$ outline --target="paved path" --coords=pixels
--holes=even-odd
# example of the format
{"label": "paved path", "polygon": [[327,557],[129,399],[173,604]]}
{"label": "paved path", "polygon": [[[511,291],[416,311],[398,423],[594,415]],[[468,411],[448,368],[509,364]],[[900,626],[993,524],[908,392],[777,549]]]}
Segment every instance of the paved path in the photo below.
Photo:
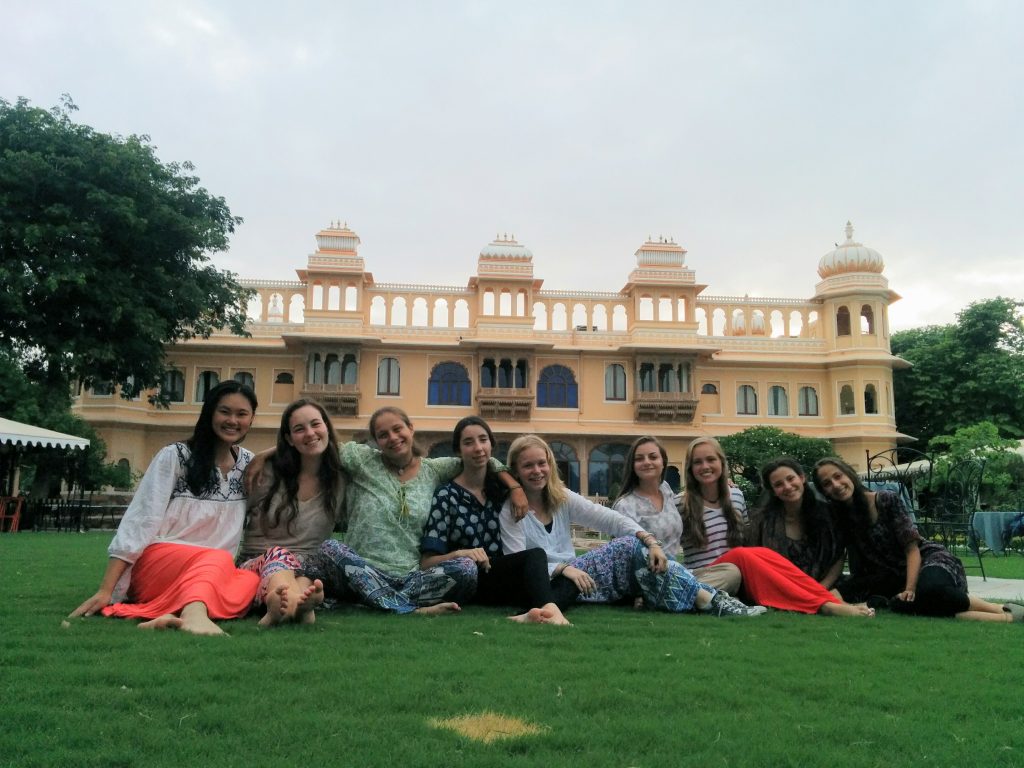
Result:
{"label": "paved path", "polygon": [[1018,602],[1024,601],[1024,580],[1012,579],[1003,579],[990,577],[984,582],[980,576],[968,575],[967,579],[969,593],[985,599],[997,601],[1005,601],[1012,600]]}

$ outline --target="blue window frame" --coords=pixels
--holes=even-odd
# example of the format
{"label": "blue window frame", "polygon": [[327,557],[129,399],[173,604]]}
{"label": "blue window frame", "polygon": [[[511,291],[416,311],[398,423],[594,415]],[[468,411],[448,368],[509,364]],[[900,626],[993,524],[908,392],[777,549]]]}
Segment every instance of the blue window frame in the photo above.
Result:
{"label": "blue window frame", "polygon": [[578,408],[578,386],[572,371],[565,366],[557,365],[551,365],[541,371],[538,383],[537,401],[538,407],[557,408]]}
{"label": "blue window frame", "polygon": [[428,405],[447,405],[466,406],[470,405],[470,382],[466,368],[456,362],[445,362],[438,365],[433,369],[428,384]]}

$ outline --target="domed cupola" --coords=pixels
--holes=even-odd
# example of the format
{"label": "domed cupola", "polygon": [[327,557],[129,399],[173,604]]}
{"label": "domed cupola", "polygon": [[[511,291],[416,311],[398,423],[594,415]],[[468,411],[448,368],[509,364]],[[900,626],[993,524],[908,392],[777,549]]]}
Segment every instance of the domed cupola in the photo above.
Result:
{"label": "domed cupola", "polygon": [[838,275],[852,273],[873,273],[880,274],[884,268],[884,262],[881,255],[876,251],[853,240],[853,225],[848,221],[845,229],[846,241],[822,257],[818,266],[818,274],[823,279]]}
{"label": "domed cupola", "polygon": [[504,234],[498,236],[481,250],[480,257],[487,259],[532,259],[533,253],[523,245],[519,244],[513,235]]}

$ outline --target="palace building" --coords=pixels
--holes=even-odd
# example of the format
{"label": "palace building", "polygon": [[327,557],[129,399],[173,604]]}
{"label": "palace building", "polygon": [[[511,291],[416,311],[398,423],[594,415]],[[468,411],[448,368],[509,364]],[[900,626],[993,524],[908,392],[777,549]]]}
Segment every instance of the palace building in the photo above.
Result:
{"label": "palace building", "polygon": [[245,446],[257,450],[272,445],[283,408],[296,397],[314,397],[330,410],[341,440],[365,439],[369,415],[381,406],[395,404],[410,413],[420,443],[434,455],[448,455],[452,425],[464,415],[479,414],[490,422],[499,441],[498,456],[518,434],[535,432],[551,443],[567,485],[583,494],[614,495],[628,445],[640,434],[658,435],[669,449],[670,481],[677,484],[687,444],[699,435],[722,436],[763,424],[806,436],[828,438],[849,463],[863,467],[866,453],[892,447],[904,437],[895,430],[891,371],[907,364],[890,353],[888,305],[900,297],[889,288],[879,252],[855,242],[848,222],[845,241],[820,259],[814,296],[802,299],[713,296],[686,264],[686,250],[669,238],[649,238],[635,253],[635,265],[620,290],[580,291],[544,288],[531,251],[512,236],[500,236],[480,250],[476,270],[461,287],[376,281],[359,252],[360,238],[346,226],[336,222],[316,234],[317,247],[293,281],[242,280],[257,293],[249,307],[251,338],[223,333],[170,346],[166,354],[173,369],[162,385],[172,401],[169,410],[149,406],[146,397],[128,401],[100,386],[76,397],[76,411],[95,426],[107,444],[110,457],[141,473],[161,446],[190,434],[205,393],[223,379],[234,378],[254,386],[261,406]]}

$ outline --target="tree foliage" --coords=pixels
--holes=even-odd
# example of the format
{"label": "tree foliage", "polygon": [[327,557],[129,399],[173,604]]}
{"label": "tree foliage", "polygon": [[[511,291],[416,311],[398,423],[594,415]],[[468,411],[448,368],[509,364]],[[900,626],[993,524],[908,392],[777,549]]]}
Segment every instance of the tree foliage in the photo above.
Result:
{"label": "tree foliage", "polygon": [[12,104],[0,98],[0,282],[5,288],[4,312],[0,313],[0,348],[21,366],[30,380],[41,382],[54,393],[77,379],[88,385],[98,380],[120,385],[126,397],[159,383],[164,369],[163,343],[209,334],[222,326],[244,335],[244,304],[249,295],[230,274],[208,264],[209,254],[226,248],[230,234],[241,220],[232,216],[225,202],[201,187],[190,163],[161,163],[147,136],[120,137],[101,133],[71,120],[75,106],[68,97],[50,111],[31,107],[23,98]]}
{"label": "tree foliage", "polygon": [[1024,458],[1016,451],[1019,441],[1001,437],[997,426],[988,420],[959,429],[952,435],[938,435],[930,441],[931,450],[944,452],[936,458],[936,465],[933,474],[933,490],[941,491],[943,478],[949,466],[965,459],[982,459],[985,463],[981,493],[982,502],[993,508],[1017,509],[1024,493]]}
{"label": "tree foliage", "polygon": [[728,460],[734,479],[747,497],[748,504],[754,503],[761,491],[760,470],[766,463],[782,456],[790,456],[798,460],[808,471],[817,460],[835,454],[830,440],[819,438],[808,438],[773,427],[757,426],[719,439]]}
{"label": "tree foliage", "polygon": [[998,297],[973,303],[959,313],[955,325],[932,326],[893,333],[891,341],[892,352],[913,364],[913,368],[894,371],[894,396],[898,429],[916,438],[921,445],[927,445],[938,435],[955,433],[958,429],[986,421],[993,423],[1004,437],[1024,438],[1024,327],[1021,316],[1022,301]]}

